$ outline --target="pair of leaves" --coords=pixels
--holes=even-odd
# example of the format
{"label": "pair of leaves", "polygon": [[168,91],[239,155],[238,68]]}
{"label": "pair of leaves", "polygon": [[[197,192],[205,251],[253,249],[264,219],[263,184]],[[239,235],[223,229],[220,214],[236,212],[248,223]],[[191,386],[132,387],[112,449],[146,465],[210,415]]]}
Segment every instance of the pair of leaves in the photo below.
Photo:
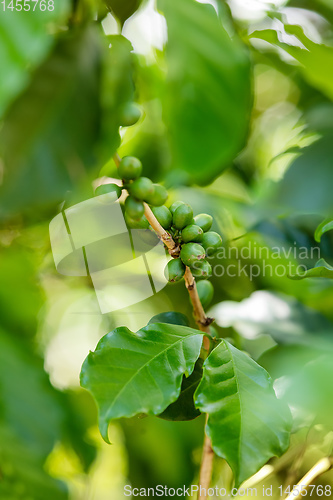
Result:
{"label": "pair of leaves", "polygon": [[[108,441],[108,424],[113,419],[144,413],[151,415],[161,415],[167,409],[167,417],[173,410],[172,404],[180,397],[186,397],[186,389],[198,383],[198,377],[185,388],[183,376],[190,377],[200,353],[202,338],[202,332],[185,326],[162,323],[152,323],[134,334],[126,328],[118,328],[101,339],[95,351],[90,353],[83,364],[80,384],[93,394],[99,409],[99,425],[103,438]],[[223,340],[212,352],[203,364],[203,376],[195,392],[194,399],[196,408],[209,414],[207,431],[211,438],[215,452],[226,459],[234,471],[237,484],[256,472],[271,456],[279,455],[287,448],[290,426],[290,415],[287,408],[280,403],[275,396],[270,378],[264,370],[245,354],[239,351]],[[260,431],[253,433],[252,426]]]}
{"label": "pair of leaves", "polygon": [[[164,119],[168,129],[173,163],[187,172],[192,181],[199,183],[208,183],[230,165],[233,159],[243,146],[247,130],[251,103],[250,93],[251,87],[249,58],[237,36],[230,37],[212,6],[189,0],[158,0],[157,4],[165,16],[168,30],[168,41],[166,49],[167,78],[162,99]],[[225,22],[227,24],[226,12],[221,12]]]}

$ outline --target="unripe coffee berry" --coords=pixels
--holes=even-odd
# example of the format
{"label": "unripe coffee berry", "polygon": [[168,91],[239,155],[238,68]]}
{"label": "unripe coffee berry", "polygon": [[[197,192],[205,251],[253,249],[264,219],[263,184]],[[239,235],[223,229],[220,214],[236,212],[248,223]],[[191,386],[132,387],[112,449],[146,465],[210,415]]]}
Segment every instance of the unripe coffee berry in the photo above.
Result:
{"label": "unripe coffee berry", "polygon": [[121,161],[118,168],[118,171],[120,178],[126,181],[137,179],[141,175],[142,169],[142,165],[139,159],[135,157],[129,156],[125,156]]}

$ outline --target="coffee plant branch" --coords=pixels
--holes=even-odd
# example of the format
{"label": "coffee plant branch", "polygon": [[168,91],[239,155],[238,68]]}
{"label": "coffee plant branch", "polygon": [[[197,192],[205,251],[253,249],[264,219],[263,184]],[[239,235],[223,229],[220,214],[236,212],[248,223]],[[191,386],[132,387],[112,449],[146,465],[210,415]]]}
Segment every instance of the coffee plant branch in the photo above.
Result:
{"label": "coffee plant branch", "polygon": [[[186,266],[184,277],[186,287],[188,291],[193,309],[193,315],[199,329],[205,333],[210,334],[210,330],[209,325],[212,323],[213,319],[207,317],[199,297],[194,277],[189,267]],[[199,476],[199,484],[203,491],[198,500],[206,500],[206,493],[209,487],[212,475],[214,454],[209,437],[205,435],[202,457]],[[155,216],[148,204],[144,201],[144,214],[149,223],[152,228],[168,249],[169,254],[174,258],[179,257],[180,248],[175,242],[170,234],[164,229]],[[210,339],[204,335],[203,340],[203,348],[208,354],[210,349]],[[117,152],[114,157],[114,161],[117,167],[119,167],[121,159]]]}
{"label": "coffee plant branch", "polygon": [[[184,278],[186,287],[188,291],[192,305],[194,318],[200,330],[206,333],[210,334],[209,325],[212,323],[213,319],[207,317],[200,300],[197,290],[195,280],[189,267],[187,265]],[[173,257],[177,257],[179,254],[179,248],[174,241],[172,237],[160,224],[147,203],[144,202],[145,215],[149,223],[153,229],[166,246],[168,248],[169,254]],[[204,336],[203,345],[205,350],[209,352],[210,342],[208,338]],[[117,167],[119,166],[121,159],[117,152],[114,157],[114,161]]]}

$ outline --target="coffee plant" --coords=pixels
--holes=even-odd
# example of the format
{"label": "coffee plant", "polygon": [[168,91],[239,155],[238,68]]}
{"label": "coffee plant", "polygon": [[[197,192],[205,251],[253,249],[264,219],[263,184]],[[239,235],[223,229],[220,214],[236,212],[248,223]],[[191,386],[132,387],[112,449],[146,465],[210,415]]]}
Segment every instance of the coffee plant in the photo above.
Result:
{"label": "coffee plant", "polygon": [[[154,184],[149,178],[140,176],[142,172],[142,165],[138,158],[128,156],[121,159],[116,155],[115,160],[122,183],[121,188],[112,183],[97,188],[96,195],[108,192],[117,193],[118,199],[124,189],[128,194],[124,203],[125,219],[129,229],[156,231],[172,258],[165,267],[165,276],[171,284],[184,280],[189,292],[198,329],[189,328],[186,319],[170,312],[153,317],[145,327],[136,332],[131,332],[125,327],[116,328],[100,340],[95,351],[90,353],[84,362],[81,373],[81,385],[92,393],[98,406],[100,431],[105,441],[109,442],[108,427],[111,420],[145,414],[176,421],[194,419],[202,412],[207,414],[206,433],[216,454],[227,460],[234,473],[236,487],[256,472],[273,456],[279,456],[288,448],[291,425],[291,416],[288,407],[277,399],[269,374],[246,354],[224,339],[217,338],[210,326],[214,319],[206,317],[203,306],[207,307],[213,298],[214,286],[207,280],[213,272],[209,260],[222,248],[222,237],[212,230],[213,217],[204,213],[194,216],[192,206],[182,201],[176,201],[168,207],[164,204],[168,198],[167,190],[161,184]],[[206,470],[207,453],[205,450],[200,481],[205,489],[209,487],[211,470]],[[197,286],[195,278],[200,280]]]}
{"label": "coffee plant", "polygon": [[333,118],[333,2],[324,0],[2,0],[0,10],[0,500],[121,500],[128,497],[241,498],[297,500],[308,496],[314,500],[331,496],[333,484],[332,382],[333,378]]}

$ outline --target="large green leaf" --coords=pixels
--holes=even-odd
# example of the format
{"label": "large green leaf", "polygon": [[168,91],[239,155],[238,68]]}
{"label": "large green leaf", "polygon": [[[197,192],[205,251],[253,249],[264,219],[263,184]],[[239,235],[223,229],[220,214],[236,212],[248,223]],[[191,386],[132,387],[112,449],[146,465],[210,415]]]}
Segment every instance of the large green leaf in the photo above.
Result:
{"label": "large green leaf", "polygon": [[93,28],[64,34],[60,39],[51,56],[36,72],[29,87],[8,111],[0,137],[4,163],[4,177],[0,192],[1,197],[0,217],[6,217],[20,211],[25,212],[33,211],[39,215],[40,208],[51,207],[63,200],[64,193],[85,178],[87,168],[95,164],[94,152],[99,135],[99,118],[100,110],[99,95],[100,49],[98,34]]}
{"label": "large green leaf", "polygon": [[223,340],[211,353],[204,363],[204,369],[203,378],[195,393],[195,403],[200,410],[209,414],[207,425],[207,434],[211,438],[214,451],[220,456],[226,459],[235,474],[236,487],[252,475],[273,456],[279,456],[288,448],[291,423],[291,417],[288,407],[276,398],[271,379],[267,372],[247,355]]}
{"label": "large green leaf", "polygon": [[176,400],[180,393],[183,374],[191,375],[195,363],[200,353],[202,338],[201,332],[187,327],[160,323],[156,323],[146,326],[134,334],[125,327],[117,328],[102,338],[98,344],[95,351],[90,353],[83,364],[81,374],[81,385],[92,393],[97,403],[99,411],[99,425],[102,436],[108,443],[108,424],[113,419],[124,417],[130,417],[140,413],[154,415],[162,413],[169,404]]}
{"label": "large green leaf", "polygon": [[0,26],[0,52],[1,68],[0,91],[0,118],[9,104],[28,83],[30,78],[31,71],[43,60],[50,50],[54,42],[53,38],[48,32],[51,24],[53,24],[52,30],[54,31],[54,27],[62,22],[68,11],[70,4],[69,0],[56,0],[53,2],[54,8],[53,10],[46,9],[45,11],[40,10],[40,3],[36,9],[36,4],[32,2],[25,2],[25,9],[30,8],[30,11],[20,10],[11,10],[8,6],[11,0],[6,0],[7,8],[5,10],[1,5]]}
{"label": "large green leaf", "polygon": [[248,125],[251,98],[250,93],[251,88],[249,59],[239,39],[235,35],[231,40],[212,6],[199,3],[192,0],[158,0],[158,5],[165,15],[168,29],[168,42],[166,50],[167,76],[165,94],[163,98],[163,113],[169,133],[174,166],[186,170],[194,181],[207,183],[229,166],[235,156],[243,146]]}

